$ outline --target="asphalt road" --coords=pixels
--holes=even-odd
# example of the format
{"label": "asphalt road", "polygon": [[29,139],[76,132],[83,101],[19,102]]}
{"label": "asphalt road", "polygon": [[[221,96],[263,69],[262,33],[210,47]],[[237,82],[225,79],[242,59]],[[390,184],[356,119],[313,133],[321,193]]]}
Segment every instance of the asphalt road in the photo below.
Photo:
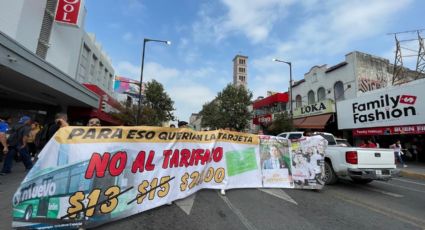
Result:
{"label": "asphalt road", "polygon": [[[318,191],[304,190],[278,189],[268,190],[284,194],[292,198],[292,202],[272,195],[257,189],[244,189],[228,190],[225,196],[220,195],[219,191],[213,190],[204,190],[197,192],[189,216],[177,204],[167,205],[111,223],[98,227],[97,229],[244,229],[252,230],[259,229],[425,229],[425,180],[416,180],[404,178],[396,178],[388,182],[375,181],[366,185],[358,185],[347,181],[343,181],[333,186],[327,186],[322,190]],[[18,165],[12,175],[0,176],[0,229],[11,229],[11,201],[13,194],[24,176],[23,167]]]}
{"label": "asphalt road", "polygon": [[203,190],[197,193],[190,215],[186,214],[174,204],[170,206],[164,206],[109,224],[99,227],[99,229],[192,229],[332,229],[425,229],[425,181],[414,180],[403,178],[396,178],[389,182],[382,182],[376,181],[366,185],[358,185],[347,181],[343,181],[336,185],[327,187],[320,191],[283,189],[297,204],[292,203],[268,194],[256,189],[247,189],[229,190],[223,198],[218,191],[210,190]]}

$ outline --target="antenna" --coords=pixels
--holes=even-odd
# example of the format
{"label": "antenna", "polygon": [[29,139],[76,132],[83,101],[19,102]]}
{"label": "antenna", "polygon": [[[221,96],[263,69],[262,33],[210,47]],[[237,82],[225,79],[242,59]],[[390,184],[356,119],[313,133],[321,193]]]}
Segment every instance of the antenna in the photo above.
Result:
{"label": "antenna", "polygon": [[[424,39],[422,38],[420,33],[425,30],[425,29],[419,29],[417,30],[413,30],[391,33],[386,34],[389,35],[394,35],[395,40],[396,44],[395,58],[393,70],[393,74],[392,85],[399,85],[409,81],[414,80],[425,77],[425,54]],[[403,58],[409,58],[411,57],[417,57],[415,72],[403,66]],[[412,42],[413,41],[418,41],[419,46],[418,50],[402,46],[402,43]],[[402,50],[412,53],[413,52],[418,54],[402,55]],[[405,39],[401,40],[398,35],[402,34],[408,34]],[[418,37],[413,37],[409,34],[416,33]]]}

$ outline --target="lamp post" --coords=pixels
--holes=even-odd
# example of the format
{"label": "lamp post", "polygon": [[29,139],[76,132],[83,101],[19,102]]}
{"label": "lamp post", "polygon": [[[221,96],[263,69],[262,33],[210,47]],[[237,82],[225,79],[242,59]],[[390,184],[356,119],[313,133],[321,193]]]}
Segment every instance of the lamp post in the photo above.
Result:
{"label": "lamp post", "polygon": [[141,110],[142,98],[142,83],[143,79],[144,61],[145,51],[146,43],[149,42],[155,42],[166,43],[167,45],[171,45],[171,41],[161,40],[154,39],[144,38],[142,55],[141,72],[139,86],[139,93],[138,108],[136,120],[136,125],[139,125],[139,118]]}
{"label": "lamp post", "polygon": [[289,87],[290,93],[290,114],[291,124],[293,124],[293,102],[292,97],[293,99],[292,94],[292,63],[290,62],[285,61],[274,58],[275,59],[272,59],[273,61],[278,62],[284,63],[289,65],[290,71],[290,82],[289,86],[290,88]]}

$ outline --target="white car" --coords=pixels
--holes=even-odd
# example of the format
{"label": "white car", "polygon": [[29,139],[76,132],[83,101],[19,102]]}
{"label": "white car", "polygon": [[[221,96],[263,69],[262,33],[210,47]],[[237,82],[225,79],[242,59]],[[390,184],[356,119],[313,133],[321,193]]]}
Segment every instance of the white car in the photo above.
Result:
{"label": "white car", "polygon": [[304,132],[295,131],[293,132],[284,132],[277,135],[277,136],[282,137],[288,139],[299,139],[304,137]]}

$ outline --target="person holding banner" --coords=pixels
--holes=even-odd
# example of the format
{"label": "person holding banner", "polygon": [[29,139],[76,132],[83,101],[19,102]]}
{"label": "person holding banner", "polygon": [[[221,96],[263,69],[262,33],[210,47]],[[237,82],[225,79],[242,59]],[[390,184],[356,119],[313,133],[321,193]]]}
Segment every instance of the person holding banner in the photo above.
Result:
{"label": "person holding banner", "polygon": [[263,169],[274,169],[287,168],[280,151],[276,145],[272,145],[270,148],[269,152],[270,154],[270,158],[265,160],[263,163]]}

